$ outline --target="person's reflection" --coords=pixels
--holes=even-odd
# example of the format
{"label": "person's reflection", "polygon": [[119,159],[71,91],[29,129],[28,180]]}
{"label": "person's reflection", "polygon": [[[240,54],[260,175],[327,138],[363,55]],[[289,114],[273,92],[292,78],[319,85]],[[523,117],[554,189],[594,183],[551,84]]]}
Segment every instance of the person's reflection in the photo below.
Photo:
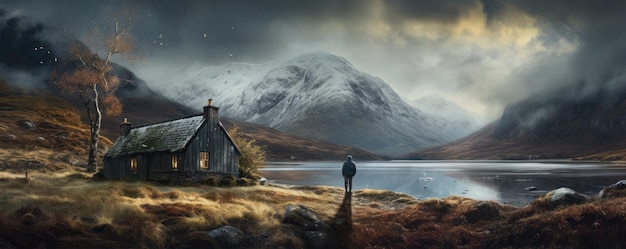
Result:
{"label": "person's reflection", "polygon": [[352,194],[351,192],[345,192],[343,200],[335,216],[334,221],[337,233],[340,237],[341,245],[344,249],[345,248],[349,247],[349,238],[352,231],[352,208],[351,204]]}

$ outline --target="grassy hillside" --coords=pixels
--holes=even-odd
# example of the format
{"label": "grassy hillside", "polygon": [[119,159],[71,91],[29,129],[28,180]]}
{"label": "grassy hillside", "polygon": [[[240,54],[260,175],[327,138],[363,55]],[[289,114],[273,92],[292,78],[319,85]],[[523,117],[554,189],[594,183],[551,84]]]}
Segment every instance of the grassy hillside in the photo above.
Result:
{"label": "grassy hillside", "polygon": [[268,160],[273,161],[300,160],[335,160],[340,161],[345,160],[346,155],[350,154],[361,160],[382,160],[384,158],[368,151],[356,147],[333,144],[318,140],[314,140],[287,134],[278,131],[274,129],[253,124],[226,119],[221,119],[224,126],[228,128],[237,125],[246,137],[253,139],[268,152]]}
{"label": "grassy hillside", "polygon": [[[68,102],[61,98],[50,94],[47,90],[23,90],[11,88],[6,82],[0,79],[0,148],[28,149],[33,150],[42,148],[63,151],[70,151],[80,154],[86,153],[88,148],[89,134],[88,126],[81,121],[79,111]],[[111,140],[104,138],[100,142],[105,146],[111,146]]]}
{"label": "grassy hillside", "polygon": [[612,143],[582,142],[583,141],[574,142],[556,137],[544,137],[541,143],[535,139],[501,139],[493,137],[496,124],[493,123],[476,132],[456,141],[444,145],[427,148],[421,150],[404,156],[405,159],[463,159],[467,160],[476,159],[486,159],[490,160],[509,159],[521,160],[536,159],[567,158],[571,158],[581,160],[592,160],[619,161],[626,160],[626,149],[621,149],[623,145]]}

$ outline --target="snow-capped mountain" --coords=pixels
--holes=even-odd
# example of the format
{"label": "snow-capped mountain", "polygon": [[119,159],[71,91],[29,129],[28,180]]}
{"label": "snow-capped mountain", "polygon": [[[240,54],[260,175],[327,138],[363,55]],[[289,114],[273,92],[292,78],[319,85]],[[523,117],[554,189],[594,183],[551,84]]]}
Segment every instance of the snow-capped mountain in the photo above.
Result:
{"label": "snow-capped mountain", "polygon": [[205,105],[208,98],[212,98],[220,109],[221,115],[245,121],[268,126],[287,133],[340,144],[357,146],[383,155],[394,156],[402,155],[423,147],[436,145],[451,141],[469,133],[470,130],[450,132],[445,118],[428,114],[411,106],[404,101],[381,79],[359,71],[343,58],[328,53],[314,53],[300,56],[284,61],[259,65],[237,63],[199,68],[179,75],[167,77],[153,83],[153,87],[166,96],[186,105],[193,107]]}
{"label": "snow-capped mountain", "polygon": [[414,100],[408,103],[430,116],[440,118],[438,119],[434,119],[442,122],[436,125],[445,131],[445,133],[452,134],[453,136],[462,137],[469,133],[477,130],[482,126],[476,114],[472,113],[455,103],[439,95],[427,95]]}

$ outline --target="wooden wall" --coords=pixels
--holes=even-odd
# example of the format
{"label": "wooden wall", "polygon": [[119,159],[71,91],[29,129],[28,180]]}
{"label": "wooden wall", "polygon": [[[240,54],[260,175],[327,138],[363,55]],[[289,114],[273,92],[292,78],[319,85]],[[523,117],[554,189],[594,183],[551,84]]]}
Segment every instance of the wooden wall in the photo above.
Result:
{"label": "wooden wall", "polygon": [[217,108],[211,108],[210,112],[205,123],[201,127],[193,138],[189,142],[184,151],[175,152],[178,157],[178,170],[174,172],[172,168],[172,155],[175,153],[167,152],[134,155],[137,159],[138,174],[132,174],[130,167],[130,160],[131,156],[125,156],[117,158],[105,158],[106,169],[105,172],[105,177],[114,179],[125,178],[150,179],[150,172],[161,173],[169,172],[173,173],[192,173],[201,171],[199,163],[200,152],[203,151],[209,152],[209,172],[220,174],[239,174],[239,153],[226,132],[219,122],[217,114]]}

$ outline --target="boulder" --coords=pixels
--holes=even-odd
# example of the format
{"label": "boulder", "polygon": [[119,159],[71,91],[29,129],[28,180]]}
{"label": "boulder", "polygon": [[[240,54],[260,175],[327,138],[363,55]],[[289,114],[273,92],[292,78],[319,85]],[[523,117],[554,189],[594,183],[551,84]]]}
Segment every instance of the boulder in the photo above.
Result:
{"label": "boulder", "polygon": [[240,245],[244,238],[243,232],[238,228],[228,225],[226,225],[213,230],[209,231],[207,235],[212,238],[218,241],[222,245],[232,247],[236,247]]}
{"label": "boulder", "polygon": [[20,120],[22,121],[18,121],[17,124],[20,128],[27,129],[32,129],[36,128],[36,126],[32,121],[28,120]]}
{"label": "boulder", "polygon": [[566,187],[562,187],[555,190],[549,192],[544,195],[533,202],[535,206],[540,206],[549,209],[553,209],[559,206],[565,206],[583,204],[588,202],[591,200],[589,196],[575,191]]}
{"label": "boulder", "polygon": [[333,244],[333,237],[329,234],[325,232],[319,231],[306,231],[305,233],[306,241],[308,242],[309,248],[321,249],[326,248],[332,248],[337,246]]}
{"label": "boulder", "polygon": [[306,231],[320,231],[327,232],[332,230],[328,224],[322,221],[320,217],[315,212],[308,208],[304,206],[300,205],[291,205],[287,207],[283,221],[283,223],[292,224],[302,228]]}
{"label": "boulder", "polygon": [[13,134],[4,134],[3,136],[2,134],[2,138],[6,140],[15,140],[18,138]]}
{"label": "boulder", "polygon": [[307,207],[300,205],[291,205],[286,208],[285,216],[282,222],[286,224],[290,224],[296,226],[292,230],[302,238],[308,244],[309,248],[331,248],[336,247],[336,241],[333,230],[328,224],[321,220],[321,219],[317,213]]}
{"label": "boulder", "polygon": [[612,198],[621,197],[625,197],[626,195],[626,180],[621,180],[616,183],[610,185],[606,187],[600,191],[599,196],[602,199]]}

